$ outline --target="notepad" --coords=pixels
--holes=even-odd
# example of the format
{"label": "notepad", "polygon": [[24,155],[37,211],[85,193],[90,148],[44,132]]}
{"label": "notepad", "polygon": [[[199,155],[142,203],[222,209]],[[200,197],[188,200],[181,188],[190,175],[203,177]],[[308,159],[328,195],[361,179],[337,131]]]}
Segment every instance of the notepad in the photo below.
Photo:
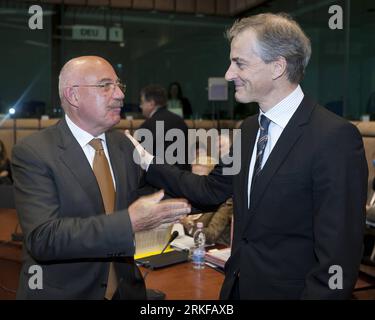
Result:
{"label": "notepad", "polygon": [[176,231],[178,231],[179,235],[171,244],[171,246],[177,248],[181,250],[190,250],[193,246],[194,248],[194,241],[192,237],[185,235],[184,229],[182,224],[177,223],[172,226],[172,228],[171,232]]}
{"label": "notepad", "polygon": [[224,248],[224,249],[217,250],[219,249],[213,249],[207,252],[205,257],[206,261],[212,264],[221,268],[224,268],[226,262],[229,258],[231,254],[231,248]]}
{"label": "notepad", "polygon": [[[135,233],[135,244],[136,246],[135,259],[141,258],[147,256],[154,255],[160,253],[167,243],[169,239],[171,232],[172,224],[163,224],[157,228],[149,230],[138,232]],[[169,247],[166,251],[167,252],[172,250]]]}

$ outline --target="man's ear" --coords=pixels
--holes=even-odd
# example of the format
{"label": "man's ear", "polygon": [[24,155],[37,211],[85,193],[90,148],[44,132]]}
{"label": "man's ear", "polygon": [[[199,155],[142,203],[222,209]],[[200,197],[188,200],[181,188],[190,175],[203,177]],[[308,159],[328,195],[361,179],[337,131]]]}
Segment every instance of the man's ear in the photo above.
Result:
{"label": "man's ear", "polygon": [[79,99],[78,98],[78,94],[74,87],[65,87],[63,91],[64,97],[69,103],[72,106],[77,108],[78,107],[78,103]]}
{"label": "man's ear", "polygon": [[272,62],[273,66],[273,68],[272,79],[275,80],[279,78],[285,74],[286,72],[287,67],[287,63],[285,58],[280,56],[276,60]]}

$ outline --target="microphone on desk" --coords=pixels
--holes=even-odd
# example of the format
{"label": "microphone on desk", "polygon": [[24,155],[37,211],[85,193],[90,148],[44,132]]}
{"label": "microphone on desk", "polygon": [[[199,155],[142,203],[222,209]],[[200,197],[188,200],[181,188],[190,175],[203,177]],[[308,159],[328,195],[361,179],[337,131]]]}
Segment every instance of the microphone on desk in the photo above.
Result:
{"label": "microphone on desk", "polygon": [[150,269],[156,269],[170,266],[174,264],[182,263],[188,261],[188,256],[189,252],[186,250],[179,251],[177,250],[173,250],[168,252],[164,252],[167,248],[172,242],[174,240],[179,236],[179,231],[174,231],[171,235],[168,241],[165,246],[159,254],[149,256],[141,258],[135,260],[138,264]]}
{"label": "microphone on desk", "polygon": [[[159,254],[147,258],[143,258],[136,260],[139,263],[143,266],[146,267],[150,267],[148,268],[153,269],[153,266],[151,262],[150,264],[151,260],[152,260],[156,258],[161,257],[170,244],[177,238],[179,234],[178,231],[174,231],[171,235],[168,241],[165,246]],[[145,280],[148,273],[148,271],[144,277]]]}
{"label": "microphone on desk", "polygon": [[167,243],[163,249],[160,254],[163,254],[164,252],[171,243],[179,236],[179,233],[176,229],[171,235]]}
{"label": "microphone on desk", "polygon": [[[146,289],[147,299],[150,300],[164,300],[166,295],[165,293],[159,290],[155,289],[148,289],[150,288]],[[179,235],[178,231],[174,231],[171,235],[168,241],[165,246],[162,250],[159,255],[162,255],[167,248]],[[147,271],[143,278],[144,280],[145,281],[150,271]]]}

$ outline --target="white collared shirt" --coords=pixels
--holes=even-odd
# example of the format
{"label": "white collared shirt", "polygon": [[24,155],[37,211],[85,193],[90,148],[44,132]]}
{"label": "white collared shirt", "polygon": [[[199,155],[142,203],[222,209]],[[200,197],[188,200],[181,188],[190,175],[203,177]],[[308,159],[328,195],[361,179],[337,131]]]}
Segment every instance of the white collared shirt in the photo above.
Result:
{"label": "white collared shirt", "polygon": [[[259,122],[261,115],[265,115],[269,119],[271,120],[268,130],[268,139],[267,144],[264,151],[263,156],[261,167],[263,167],[267,160],[270,154],[277,142],[284,129],[304,98],[304,94],[299,84],[296,89],[290,94],[265,113],[260,109],[258,120]],[[251,185],[252,179],[256,156],[257,143],[258,141],[260,132],[258,131],[256,141],[254,145],[253,151],[250,163],[248,181],[248,207],[250,207],[250,197]]]}
{"label": "white collared shirt", "polygon": [[107,157],[114,185],[116,191],[116,185],[112,168],[110,159],[106,142],[106,138],[104,133],[96,137],[85,131],[79,127],[66,115],[65,116],[66,122],[73,135],[81,147],[92,169],[93,168],[93,164],[95,153],[95,149],[88,144],[92,139],[97,138],[101,139],[105,155]]}

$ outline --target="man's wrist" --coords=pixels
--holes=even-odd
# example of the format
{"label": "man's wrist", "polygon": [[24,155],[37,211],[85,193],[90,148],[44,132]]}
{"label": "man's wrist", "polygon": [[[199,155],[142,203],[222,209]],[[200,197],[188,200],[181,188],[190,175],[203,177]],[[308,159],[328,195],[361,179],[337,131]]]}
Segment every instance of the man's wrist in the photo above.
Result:
{"label": "man's wrist", "polygon": [[136,149],[138,153],[140,158],[140,162],[141,168],[147,172],[149,166],[152,162],[154,158],[154,156],[152,155],[144,149],[141,145],[142,144],[138,144],[138,146],[136,146]]}
{"label": "man's wrist", "polygon": [[143,166],[145,171],[147,172],[150,165],[153,162],[154,156],[150,155],[152,154],[147,153],[144,158],[143,161],[144,159],[144,164]]}

